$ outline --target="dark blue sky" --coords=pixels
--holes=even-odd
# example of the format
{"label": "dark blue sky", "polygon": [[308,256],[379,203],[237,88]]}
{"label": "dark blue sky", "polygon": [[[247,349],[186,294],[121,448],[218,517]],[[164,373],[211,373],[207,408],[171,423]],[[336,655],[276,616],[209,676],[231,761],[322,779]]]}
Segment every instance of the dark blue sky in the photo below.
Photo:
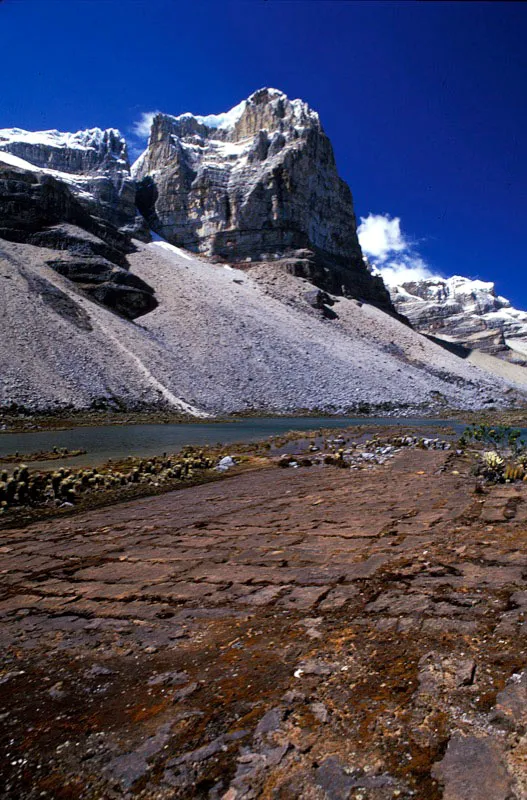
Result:
{"label": "dark blue sky", "polygon": [[354,2],[323,0],[209,0],[4,0],[0,5],[3,74],[0,104],[0,127],[71,130],[95,126],[118,127],[127,135],[142,111],[213,113],[227,110],[260,86],[272,86],[305,100],[320,113],[322,122],[333,143],[340,173],[351,185],[358,217],[373,212],[400,216],[404,232],[419,243],[420,251],[432,268],[445,274],[464,274],[496,281],[498,290],[518,305],[527,307],[526,261],[524,243],[527,214],[527,160],[525,156],[527,120],[527,4],[500,2]]}

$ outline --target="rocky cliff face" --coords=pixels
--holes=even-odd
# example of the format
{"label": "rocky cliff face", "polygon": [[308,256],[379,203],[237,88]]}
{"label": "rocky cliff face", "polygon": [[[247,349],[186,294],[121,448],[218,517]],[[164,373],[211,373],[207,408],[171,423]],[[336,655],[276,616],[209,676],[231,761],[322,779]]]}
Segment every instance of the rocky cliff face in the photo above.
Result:
{"label": "rocky cliff face", "polygon": [[144,238],[145,234],[144,222],[137,211],[135,200],[135,183],[131,176],[126,141],[117,129],[103,130],[96,128],[74,133],[64,133],[56,131],[31,132],[14,128],[0,130],[0,154],[9,154],[26,162],[25,166],[45,171],[66,183],[82,205],[93,215],[101,217],[116,227]]}
{"label": "rocky cliff face", "polygon": [[154,118],[148,149],[133,166],[132,173],[138,181],[138,205],[150,227],[168,241],[192,251],[232,262],[280,261],[289,272],[309,279],[322,288],[335,293],[362,298],[393,312],[390,300],[381,280],[370,275],[364,266],[356,232],[356,223],[350,189],[338,176],[332,148],[316,113],[300,100],[289,100],[285,94],[273,89],[262,89],[225,114],[202,117],[186,114],[176,117],[160,114]]}
{"label": "rocky cliff face", "polygon": [[[477,409],[498,402],[512,403],[525,388],[524,375],[492,375],[444,350],[401,323],[381,277],[372,275],[361,257],[350,190],[337,174],[332,148],[316,114],[305,103],[264,88],[226,114],[206,117],[157,115],[147,149],[130,173],[124,140],[115,130],[72,133],[0,131],[0,259],[2,335],[0,342],[0,406],[43,408],[97,404],[140,407],[165,404],[194,413],[227,413],[244,410],[290,411],[315,408],[336,412],[441,409],[446,405]],[[397,308],[411,316],[417,328],[465,342],[498,336],[495,352],[521,338],[526,320],[492,291],[457,285],[452,281],[402,287],[392,291]],[[134,241],[138,208],[150,226],[166,240],[148,244]]]}
{"label": "rocky cliff face", "polygon": [[478,349],[518,363],[527,363],[527,313],[513,308],[507,299],[496,294],[494,283],[468,279],[460,276],[455,276],[448,279],[434,278],[389,287],[392,300],[397,309],[406,316],[418,331],[469,347]]}
{"label": "rocky cliff face", "polygon": [[[91,130],[80,134],[27,134],[17,131],[9,140],[4,130],[0,135],[0,148],[9,146],[10,150],[0,149],[0,238],[65,252],[64,256],[49,258],[48,264],[79,285],[87,295],[124,316],[134,318],[150,311],[157,305],[152,288],[129,272],[127,256],[134,249],[127,226],[118,225],[124,221],[133,222],[135,215],[135,191],[131,177],[123,178],[126,162],[116,157],[123,152],[114,131],[100,132],[93,139]],[[131,211],[126,209],[123,192],[125,185],[132,189],[133,199]],[[13,150],[23,154],[24,158],[14,154]],[[78,175],[76,169],[88,171]]]}

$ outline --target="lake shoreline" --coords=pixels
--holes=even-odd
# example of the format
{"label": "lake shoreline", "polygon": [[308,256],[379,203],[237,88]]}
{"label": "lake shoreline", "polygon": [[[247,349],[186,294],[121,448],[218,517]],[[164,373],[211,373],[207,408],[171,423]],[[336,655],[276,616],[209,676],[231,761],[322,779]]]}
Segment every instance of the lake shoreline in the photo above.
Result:
{"label": "lake shoreline", "polygon": [[[0,530],[7,527],[22,528],[36,521],[70,515],[168,493],[252,471],[276,467],[281,457],[296,454],[302,459],[314,455],[318,459],[325,451],[334,452],[339,446],[359,447],[403,436],[412,435],[419,429],[418,437],[453,440],[459,431],[439,423],[416,427],[397,424],[387,425],[368,424],[345,427],[293,430],[284,431],[276,435],[249,441],[232,441],[227,444],[187,445],[182,452],[158,453],[147,460],[131,453],[99,463],[97,469],[87,468],[75,458],[69,463],[67,458],[63,462],[34,463],[29,470],[35,480],[48,480],[62,472],[62,478],[72,481],[74,486],[87,483],[90,475],[99,474],[101,485],[97,491],[76,496],[73,502],[30,503],[22,506],[14,505],[8,514],[4,508],[0,514]],[[117,487],[108,486],[101,476],[123,476],[139,470],[149,472],[148,466],[155,464],[175,464],[185,458],[185,450],[209,461],[208,467],[194,472],[192,477],[167,476],[147,482],[121,482]],[[222,472],[210,466],[228,454],[236,460],[228,470]],[[3,463],[0,455],[0,467],[3,471],[8,465]]]}
{"label": "lake shoreline", "polygon": [[451,408],[423,408],[417,406],[413,409],[389,409],[380,404],[378,408],[371,408],[367,412],[353,409],[334,415],[326,411],[299,409],[294,411],[282,412],[274,410],[262,411],[251,411],[205,417],[194,417],[165,409],[140,411],[90,410],[73,411],[69,409],[52,413],[22,413],[0,412],[0,437],[4,434],[44,431],[61,431],[84,427],[120,426],[135,425],[158,425],[162,424],[177,425],[224,424],[256,419],[270,419],[321,418],[329,421],[345,417],[361,418],[366,422],[372,418],[433,420],[439,418],[445,421],[461,421],[467,424],[500,424],[527,427],[527,407],[512,409],[503,409],[493,408],[473,411]]}
{"label": "lake shoreline", "polygon": [[[354,436],[359,434],[361,429],[384,431],[388,428],[409,429],[452,426],[460,434],[464,423],[425,418],[359,417],[262,417],[185,425],[181,423],[151,423],[135,425],[95,426],[81,426],[62,430],[34,431],[6,434],[0,438],[0,465],[7,464],[3,457],[15,453],[19,454],[20,461],[24,461],[27,454],[40,451],[49,452],[54,450],[85,451],[84,455],[74,457],[75,465],[87,467],[100,466],[110,460],[114,461],[131,457],[148,458],[165,453],[175,453],[189,445],[200,448],[213,446],[223,448],[246,446],[261,441],[287,437],[300,438],[310,432],[325,430],[329,434],[349,428],[355,431]],[[39,469],[56,468],[56,460],[40,462]],[[68,458],[63,459],[64,466],[70,466],[73,462]]]}

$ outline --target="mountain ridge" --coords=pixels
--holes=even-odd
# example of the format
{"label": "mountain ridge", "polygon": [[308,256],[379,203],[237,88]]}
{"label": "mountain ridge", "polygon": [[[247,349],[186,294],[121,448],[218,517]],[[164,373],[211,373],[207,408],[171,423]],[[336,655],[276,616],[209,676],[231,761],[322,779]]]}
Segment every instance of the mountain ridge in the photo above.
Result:
{"label": "mountain ridge", "polygon": [[[351,191],[338,175],[333,152],[316,112],[301,100],[290,100],[280,91],[263,89],[223,115],[155,116],[147,153],[131,170],[126,143],[117,130],[90,129],[76,134],[0,130],[0,279],[5,287],[0,358],[0,408],[14,406],[35,409],[70,407],[150,408],[166,406],[194,415],[251,411],[290,412],[302,409],[338,413],[417,413],[449,407],[475,408],[520,402],[527,384],[520,373],[491,374],[492,360],[482,369],[449,353],[409,328],[404,317],[398,314],[380,277],[372,276],[364,264],[358,239]],[[154,243],[149,229],[161,235],[175,233]]]}
{"label": "mountain ridge", "polygon": [[455,275],[449,278],[431,277],[399,284],[388,284],[392,300],[397,309],[409,319],[413,327],[417,330],[472,349],[477,349],[517,364],[527,365],[527,312],[514,308],[508,299],[497,294],[494,283]]}
{"label": "mountain ridge", "polygon": [[300,276],[307,277],[321,289],[366,300],[395,313],[383,283],[370,275],[363,264],[351,191],[338,174],[331,144],[322,127],[318,114],[301,100],[291,100],[279,90],[263,88],[224,115],[195,116],[187,112],[177,117],[160,113],[154,116],[148,147],[133,165],[132,173],[138,181],[138,206],[152,230],[173,244],[210,257],[233,262],[280,261],[280,267]]}

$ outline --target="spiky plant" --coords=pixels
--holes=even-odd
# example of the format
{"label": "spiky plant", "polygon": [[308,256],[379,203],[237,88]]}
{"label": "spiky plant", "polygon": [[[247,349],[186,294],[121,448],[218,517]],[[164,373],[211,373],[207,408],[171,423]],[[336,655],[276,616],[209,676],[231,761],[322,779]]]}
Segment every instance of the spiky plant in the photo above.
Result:
{"label": "spiky plant", "polygon": [[501,482],[504,478],[505,465],[504,460],[496,451],[487,451],[482,454],[481,474],[489,481],[494,482]]}
{"label": "spiky plant", "polygon": [[498,455],[495,451],[488,451],[483,453],[482,458],[484,465],[492,469],[500,469],[504,466],[504,461],[502,457]]}
{"label": "spiky plant", "polygon": [[28,496],[28,486],[27,482],[23,481],[19,481],[17,484],[17,492],[18,502],[23,505],[27,502]]}
{"label": "spiky plant", "polygon": [[507,481],[511,481],[522,480],[525,475],[525,470],[522,465],[514,464],[508,464],[505,469],[504,474],[504,479]]}
{"label": "spiky plant", "polygon": [[19,481],[23,481],[27,482],[27,481],[29,477],[29,471],[27,465],[23,464],[22,463],[19,467],[18,478]]}
{"label": "spiky plant", "polygon": [[17,482],[13,477],[7,481],[6,486],[6,500],[9,505],[12,505],[15,499],[17,488]]}

